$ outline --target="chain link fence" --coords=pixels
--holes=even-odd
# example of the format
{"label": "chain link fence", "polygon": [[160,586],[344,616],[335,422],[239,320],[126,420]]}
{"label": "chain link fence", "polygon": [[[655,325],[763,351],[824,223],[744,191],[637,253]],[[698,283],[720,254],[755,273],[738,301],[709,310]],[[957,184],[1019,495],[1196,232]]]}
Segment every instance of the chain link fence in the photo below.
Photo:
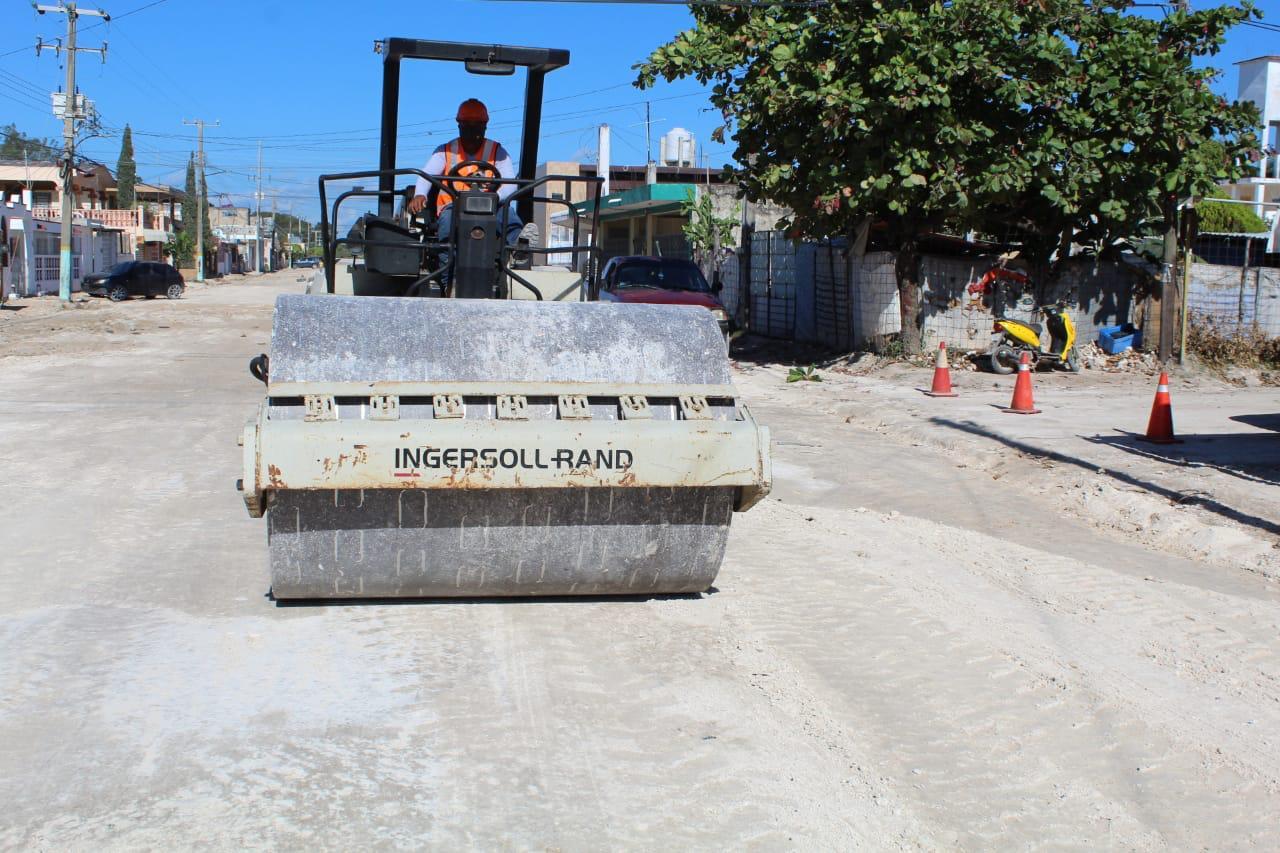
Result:
{"label": "chain link fence", "polygon": [[1280,269],[1268,267],[1230,266],[1201,263],[1193,263],[1190,268],[1187,306],[1188,322],[1211,325],[1218,333],[1229,337],[1260,336],[1270,338],[1280,337]]}

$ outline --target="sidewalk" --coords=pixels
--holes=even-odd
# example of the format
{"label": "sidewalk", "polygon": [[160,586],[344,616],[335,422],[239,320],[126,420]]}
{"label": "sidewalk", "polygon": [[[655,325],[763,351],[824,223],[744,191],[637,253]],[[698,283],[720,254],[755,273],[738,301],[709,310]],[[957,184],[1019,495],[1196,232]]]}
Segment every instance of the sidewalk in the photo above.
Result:
{"label": "sidewalk", "polygon": [[1016,417],[1000,410],[1010,402],[1015,377],[952,371],[957,398],[929,398],[920,392],[930,386],[931,370],[895,365],[871,375],[853,376],[823,370],[823,383],[785,383],[785,368],[767,367],[784,395],[815,397],[841,419],[906,442],[941,448],[959,466],[980,468],[1037,498],[1060,502],[1062,509],[1167,552],[1280,576],[1280,417],[1280,388],[1233,388],[1210,378],[1173,376],[1171,383],[1175,428],[1183,443],[1159,445],[1143,441],[1157,380],[1141,374],[1033,373],[1035,401],[1042,414]]}

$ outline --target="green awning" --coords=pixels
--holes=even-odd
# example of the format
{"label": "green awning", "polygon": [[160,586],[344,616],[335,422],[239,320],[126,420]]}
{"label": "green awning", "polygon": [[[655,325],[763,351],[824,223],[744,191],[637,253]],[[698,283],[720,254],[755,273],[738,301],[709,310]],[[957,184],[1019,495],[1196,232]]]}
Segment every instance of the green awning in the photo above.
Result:
{"label": "green awning", "polygon": [[[670,183],[666,184],[649,184],[601,197],[600,221],[632,218],[645,215],[678,212],[683,202],[696,192],[696,185],[688,183]],[[594,206],[588,201],[574,205],[582,214],[589,214]]]}

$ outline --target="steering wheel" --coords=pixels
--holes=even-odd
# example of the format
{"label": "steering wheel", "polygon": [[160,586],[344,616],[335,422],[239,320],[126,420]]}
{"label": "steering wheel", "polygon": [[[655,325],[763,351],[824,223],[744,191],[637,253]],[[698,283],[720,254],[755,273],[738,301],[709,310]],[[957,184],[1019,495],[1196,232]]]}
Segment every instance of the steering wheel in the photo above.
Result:
{"label": "steering wheel", "polygon": [[[453,166],[449,171],[446,177],[471,177],[478,173],[485,173],[494,178],[500,179],[503,178],[495,165],[483,160],[465,160]],[[495,182],[478,182],[467,185],[467,189],[478,189],[484,192],[497,192],[499,185]],[[470,175],[462,175],[460,170],[473,165],[477,169]]]}

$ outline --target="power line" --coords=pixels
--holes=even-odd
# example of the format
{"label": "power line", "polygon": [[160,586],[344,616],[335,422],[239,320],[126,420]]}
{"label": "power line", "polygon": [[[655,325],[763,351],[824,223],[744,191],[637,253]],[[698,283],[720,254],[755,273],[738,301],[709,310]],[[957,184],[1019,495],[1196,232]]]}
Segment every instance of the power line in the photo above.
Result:
{"label": "power line", "polygon": [[20,86],[43,99],[47,97],[48,93],[47,88],[41,86],[27,79],[2,69],[0,69],[0,74],[12,81],[11,85],[15,84]]}
{"label": "power line", "polygon": [[39,107],[33,106],[28,102],[19,99],[5,92],[0,92],[0,97],[5,98],[42,115],[47,117],[46,109],[48,105],[42,103]]}
{"label": "power line", "polygon": [[[345,130],[290,134],[264,135],[260,139],[289,139],[302,141],[263,146],[268,150],[276,149],[305,150],[307,145],[314,146],[313,150],[332,151],[335,143],[375,141],[380,140],[380,128],[361,128]],[[542,116],[544,123],[583,117],[636,107],[645,101],[629,101]],[[259,136],[210,135],[206,138],[211,147],[256,149]],[[455,120],[451,116],[401,126],[397,139],[410,139],[419,137],[422,132],[405,129],[438,125],[441,130],[449,128]],[[173,139],[190,139],[188,135],[134,128],[132,132],[136,135]],[[698,91],[648,99],[652,103],[709,95],[711,89],[703,89]],[[491,129],[515,128],[522,124],[521,118],[490,124]],[[559,101],[582,97],[604,90],[590,92],[554,99]],[[326,136],[344,136],[348,138],[333,140],[315,138]],[[505,111],[513,108],[496,109],[491,112]],[[122,128],[108,128],[120,132]]]}
{"label": "power line", "polygon": [[[153,7],[169,1],[167,0],[152,0],[154,1],[116,16],[112,20],[119,20]],[[31,45],[26,45],[0,53],[0,58],[10,56],[30,49]],[[85,26],[82,31],[90,29],[94,27],[102,25],[103,22],[99,21]]]}
{"label": "power line", "polygon": [[[141,83],[176,107],[180,112],[184,110],[184,105],[180,103],[168,93],[162,90],[153,80],[154,75],[150,75],[139,69],[124,56],[125,51],[117,51],[116,58],[122,61],[134,74]],[[142,49],[128,34],[124,28],[114,26],[110,28],[111,35],[117,34],[124,38],[137,53],[145,60],[151,60]]]}

